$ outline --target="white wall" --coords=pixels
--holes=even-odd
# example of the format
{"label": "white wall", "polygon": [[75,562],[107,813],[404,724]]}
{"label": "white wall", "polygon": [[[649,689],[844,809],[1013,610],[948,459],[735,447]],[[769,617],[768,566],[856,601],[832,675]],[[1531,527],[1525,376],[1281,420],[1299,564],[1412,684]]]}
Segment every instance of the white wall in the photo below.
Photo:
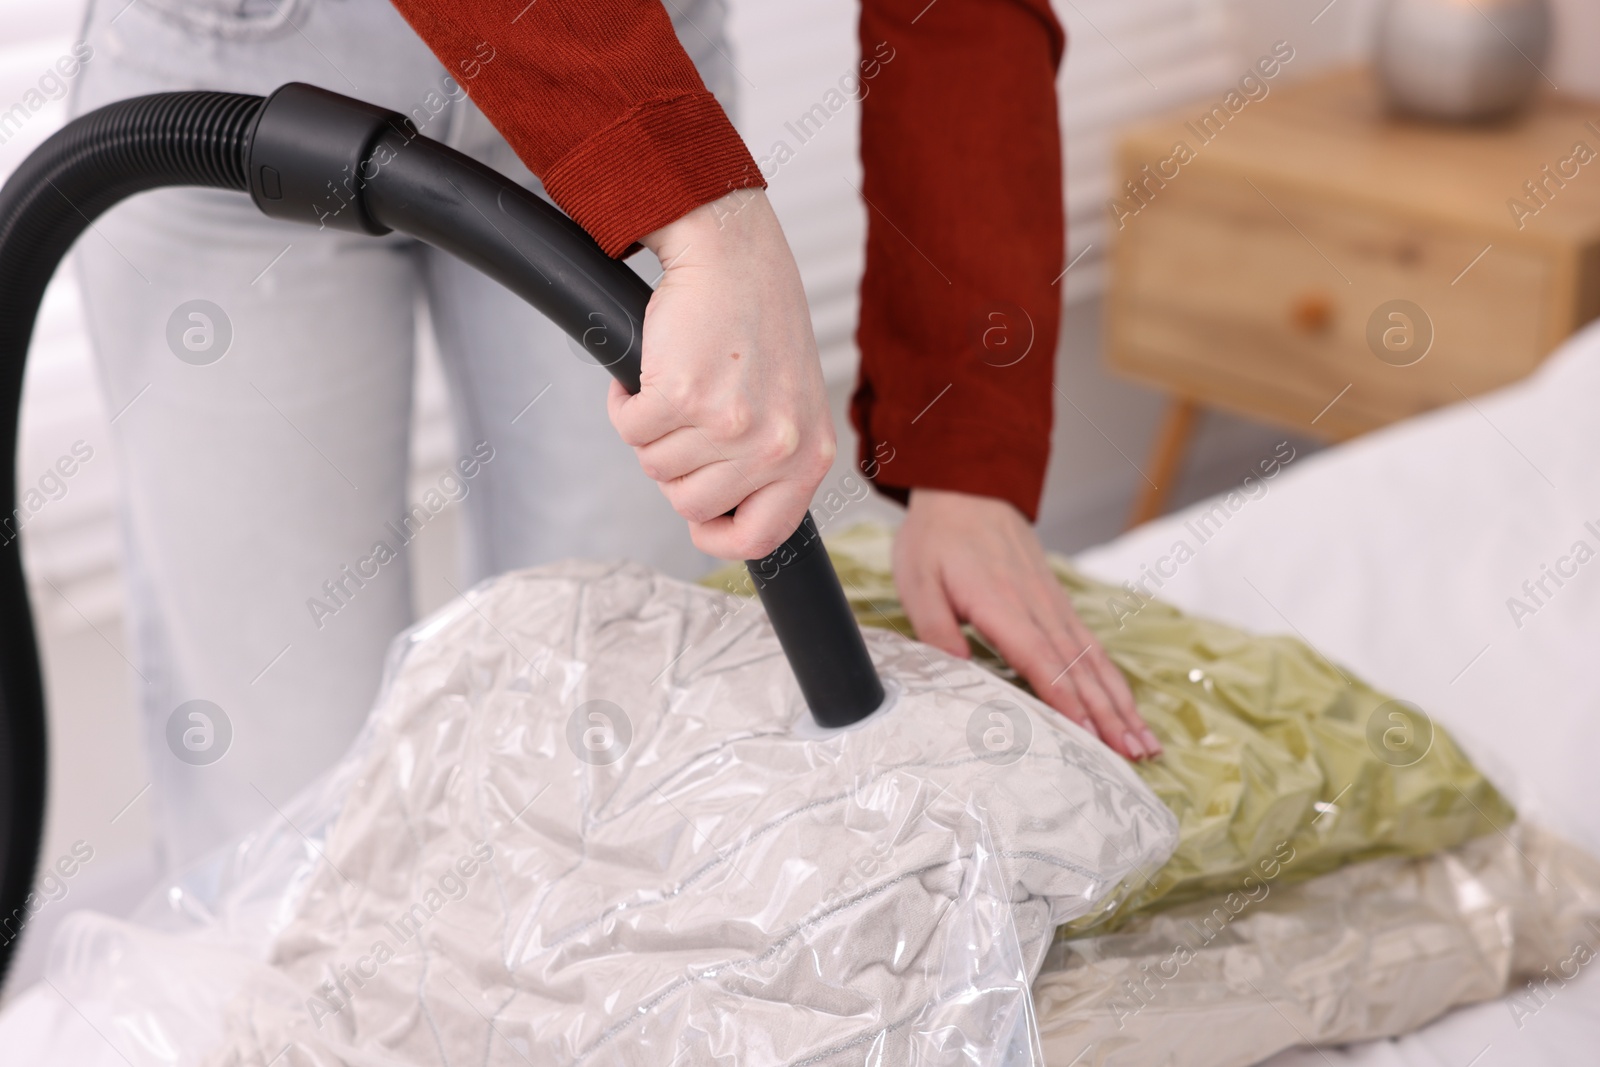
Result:
{"label": "white wall", "polygon": [[[1288,39],[1312,61],[1305,70],[1328,63],[1358,60],[1366,56],[1373,25],[1383,0],[1335,0],[1330,7],[1327,0],[1227,0],[1232,11],[1230,35],[1242,55],[1254,55],[1275,39]],[[1556,22],[1552,56],[1544,71],[1561,90],[1600,98],[1600,5],[1592,0],[1551,0]],[[1313,26],[1310,20],[1326,9]]]}

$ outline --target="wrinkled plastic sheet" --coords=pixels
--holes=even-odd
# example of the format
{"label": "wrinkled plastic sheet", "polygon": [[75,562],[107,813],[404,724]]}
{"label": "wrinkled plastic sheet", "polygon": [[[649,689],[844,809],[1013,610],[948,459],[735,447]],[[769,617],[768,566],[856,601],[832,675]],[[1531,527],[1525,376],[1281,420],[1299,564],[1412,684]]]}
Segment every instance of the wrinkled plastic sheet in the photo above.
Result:
{"label": "wrinkled plastic sheet", "polygon": [[351,753],[316,787],[283,806],[283,817],[197,867],[127,923],[82,912],[63,923],[48,970],[52,983],[132,1064],[325,1065],[595,1063],[1043,1065],[1029,988],[1060,926],[1094,910],[1142,868],[1158,868],[1177,838],[1173,815],[1119,758],[1037,702],[981,669],[879,631],[867,643],[891,693],[886,707],[857,727],[823,732],[812,724],[764,615],[746,603],[625,565],[573,563],[508,575],[478,588],[396,642],[376,709]]}
{"label": "wrinkled plastic sheet", "polygon": [[1430,857],[1390,857],[1356,864],[1298,884],[1272,885],[1136,916],[1115,933],[1057,941],[1034,987],[1046,1063],[1079,1067],[1245,1067],[1295,1045],[1327,1046],[1409,1033],[1455,1007],[1510,994],[1506,1009],[1520,1026],[1600,955],[1600,863],[1576,846],[1522,821],[1502,834],[1485,835]]}
{"label": "wrinkled plastic sheet", "polygon": [[[1180,611],[1139,591],[1095,581],[1054,555],[1050,563],[1080,616],[1127,678],[1138,708],[1164,747],[1164,756],[1132,768],[1179,819],[1179,843],[1171,856],[1133,876],[1125,893],[1112,894],[1061,933],[1066,937],[1110,931],[1143,912],[1312,877],[1355,862],[1389,856],[1426,856],[1507,827],[1517,818],[1513,808],[1427,711],[1378,690],[1292,636],[1258,635]],[[879,524],[863,524],[828,536],[827,547],[861,625],[912,634],[890,573],[891,530]],[[1026,683],[969,628],[972,659],[1026,691]],[[734,593],[754,594],[741,570],[725,568],[706,578],[706,584]]]}

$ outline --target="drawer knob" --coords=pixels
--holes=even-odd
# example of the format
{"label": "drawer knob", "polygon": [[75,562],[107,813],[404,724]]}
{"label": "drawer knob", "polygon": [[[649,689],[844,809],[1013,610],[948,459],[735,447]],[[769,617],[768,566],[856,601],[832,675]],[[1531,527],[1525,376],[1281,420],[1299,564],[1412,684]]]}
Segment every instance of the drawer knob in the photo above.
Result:
{"label": "drawer knob", "polygon": [[1334,314],[1333,301],[1324,293],[1306,293],[1295,299],[1290,310],[1290,319],[1296,330],[1307,335],[1321,335],[1327,333],[1332,325]]}

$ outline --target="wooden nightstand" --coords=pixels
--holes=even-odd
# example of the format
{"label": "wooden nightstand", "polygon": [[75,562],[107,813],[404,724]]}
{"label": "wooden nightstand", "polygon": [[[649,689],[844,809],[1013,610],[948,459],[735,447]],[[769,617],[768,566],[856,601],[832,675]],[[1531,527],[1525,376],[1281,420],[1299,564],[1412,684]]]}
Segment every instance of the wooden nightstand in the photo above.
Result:
{"label": "wooden nightstand", "polygon": [[[1217,408],[1335,441],[1524,377],[1561,340],[1600,312],[1600,103],[1551,96],[1513,124],[1485,128],[1429,125],[1389,118],[1366,70],[1345,70],[1273,92],[1201,128],[1198,121],[1222,100],[1204,100],[1127,133],[1119,148],[1119,198],[1112,204],[1114,244],[1107,308],[1108,360],[1115,372],[1167,390],[1173,398],[1155,446],[1150,477],[1163,488],[1175,481],[1198,409]],[[1146,491],[1133,517],[1136,523],[1161,512],[1165,490]]]}

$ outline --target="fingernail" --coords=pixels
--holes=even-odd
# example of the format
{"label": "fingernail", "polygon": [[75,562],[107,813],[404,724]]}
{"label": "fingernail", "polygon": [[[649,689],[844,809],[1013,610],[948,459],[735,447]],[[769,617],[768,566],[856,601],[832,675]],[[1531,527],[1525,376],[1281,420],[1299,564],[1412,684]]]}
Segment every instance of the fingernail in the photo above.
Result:
{"label": "fingernail", "polygon": [[1132,731],[1127,731],[1124,735],[1125,746],[1131,757],[1135,759],[1141,759],[1146,755],[1145,750],[1139,739]]}
{"label": "fingernail", "polygon": [[1153,733],[1146,727],[1141,730],[1141,734],[1147,749],[1152,755],[1159,755],[1163,753],[1163,748]]}

